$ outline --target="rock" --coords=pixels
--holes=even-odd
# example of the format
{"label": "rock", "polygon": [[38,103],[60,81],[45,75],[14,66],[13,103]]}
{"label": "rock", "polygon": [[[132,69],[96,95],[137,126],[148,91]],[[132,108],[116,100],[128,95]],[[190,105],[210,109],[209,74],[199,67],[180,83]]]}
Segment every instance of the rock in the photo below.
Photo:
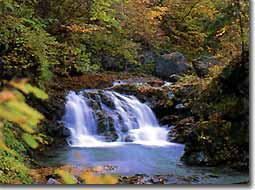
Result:
{"label": "rock", "polygon": [[155,184],[159,184],[160,183],[160,179],[155,177],[152,177],[151,180],[152,183]]}
{"label": "rock", "polygon": [[175,109],[180,110],[187,108],[182,104],[177,104],[175,107]]}
{"label": "rock", "polygon": [[206,162],[208,161],[207,157],[203,151],[202,151],[200,152],[199,152],[195,154],[195,158],[199,163]]}
{"label": "rock", "polygon": [[125,142],[133,142],[133,140],[132,136],[128,135],[125,137]]}
{"label": "rock", "polygon": [[[208,156],[206,155],[204,151],[196,151],[198,152],[193,152],[187,156],[187,155],[182,158],[187,164],[192,165],[210,165],[210,160]],[[184,158],[186,159],[183,159]]]}
{"label": "rock", "polygon": [[103,134],[105,138],[105,141],[108,142],[113,142],[117,140],[118,138],[118,134],[117,136],[116,132],[110,131],[108,131]]}
{"label": "rock", "polygon": [[144,50],[144,51],[140,53],[139,60],[142,64],[150,64],[154,62],[155,62],[156,55],[153,51],[149,50]]}
{"label": "rock", "polygon": [[164,116],[164,117],[160,119],[160,123],[163,124],[167,124],[171,123],[171,124],[177,121],[179,117],[176,115],[168,115]]}
{"label": "rock", "polygon": [[170,130],[168,133],[168,141],[171,142],[175,142],[176,136],[177,135],[176,132]]}
{"label": "rock", "polygon": [[194,118],[192,117],[187,117],[182,119],[177,122],[176,121],[176,126],[173,126],[169,129],[168,138],[170,142],[175,142],[184,144],[185,143],[190,141],[189,136],[192,131],[192,130],[195,126],[194,122]]}
{"label": "rock", "polygon": [[100,134],[102,134],[106,132],[107,130],[107,126],[105,122],[105,118],[104,113],[100,110],[99,112],[99,109],[96,113],[97,121],[97,132]]}
{"label": "rock", "polygon": [[112,109],[115,109],[115,105],[111,98],[111,97],[108,96],[102,92],[101,94],[100,92],[100,95],[102,103],[103,103],[107,106]]}
{"label": "rock", "polygon": [[51,185],[60,184],[62,184],[56,180],[52,178],[49,178],[47,182],[47,184]]}
{"label": "rock", "polygon": [[169,90],[167,93],[168,98],[172,100],[175,96],[175,95],[172,90]]}
{"label": "rock", "polygon": [[181,76],[176,74],[172,74],[169,78],[169,81],[172,82],[177,82],[181,77]]}
{"label": "rock", "polygon": [[220,62],[214,57],[210,57],[204,56],[197,59],[194,59],[192,62],[193,68],[194,66],[195,71],[198,76],[199,77],[201,78],[207,76],[209,72],[209,68],[213,66],[214,65],[218,64]]}
{"label": "rock", "polygon": [[70,130],[64,127],[62,129],[62,137],[66,138],[67,137],[71,136]]}
{"label": "rock", "polygon": [[123,80],[115,80],[112,85],[112,86],[123,85],[123,84],[127,84],[127,82]]}
{"label": "rock", "polygon": [[123,133],[127,133],[129,130],[128,126],[124,125],[122,127],[121,125],[121,130]]}
{"label": "rock", "polygon": [[213,178],[220,178],[218,177],[220,176],[211,174],[209,175],[208,176],[208,177]]}
{"label": "rock", "polygon": [[187,61],[183,54],[179,52],[172,52],[174,53],[166,54],[165,54],[159,57],[156,62],[155,71],[156,75],[162,78],[164,78],[168,80],[171,75],[176,74],[182,74],[187,72],[189,68],[189,66],[187,63]]}
{"label": "rock", "polygon": [[153,87],[162,87],[163,84],[164,86],[165,82],[164,81],[157,79],[158,80],[154,79],[156,80],[151,80],[146,83]]}
{"label": "rock", "polygon": [[123,71],[124,69],[122,65],[120,63],[125,60],[122,60],[122,58],[118,57],[116,57],[108,55],[103,55],[102,58],[101,62],[102,64],[103,69],[107,71]]}

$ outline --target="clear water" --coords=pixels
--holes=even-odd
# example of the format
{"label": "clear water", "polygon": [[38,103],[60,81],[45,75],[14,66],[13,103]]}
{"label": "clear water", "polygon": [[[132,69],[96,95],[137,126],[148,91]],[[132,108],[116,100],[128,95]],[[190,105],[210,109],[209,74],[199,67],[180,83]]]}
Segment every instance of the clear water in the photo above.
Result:
{"label": "clear water", "polygon": [[[118,174],[126,176],[138,174],[157,175],[166,175],[170,174],[187,177],[192,177],[198,180],[192,183],[203,184],[230,184],[244,182],[249,180],[248,174],[241,173],[227,168],[221,167],[217,168],[213,167],[192,167],[184,165],[180,162],[180,158],[183,153],[184,146],[176,144],[162,147],[150,146],[135,144],[122,143],[122,146],[108,147],[81,148],[67,147],[52,151],[47,153],[47,155],[43,156],[42,164],[46,166],[59,166],[67,164],[82,168],[98,166],[113,166],[117,168],[110,173]],[[176,182],[178,183],[178,178]]]}
{"label": "clear water", "polygon": [[[184,149],[184,145],[167,142],[167,129],[159,126],[157,119],[151,109],[145,104],[141,103],[138,99],[133,96],[129,96],[110,91],[103,91],[103,95],[110,99],[114,103],[114,108],[111,108],[102,102],[100,95],[97,95],[97,99],[100,110],[113,119],[115,128],[119,137],[116,142],[105,142],[97,133],[97,123],[96,110],[92,109],[90,99],[83,96],[83,95],[72,92],[67,96],[66,111],[64,118],[65,127],[70,130],[71,136],[68,140],[70,146],[47,152],[42,158],[41,165],[48,166],[59,166],[67,164],[82,168],[109,165],[117,168],[111,172],[116,174],[125,175],[145,174],[150,175],[176,175],[186,177],[196,177],[195,183],[212,184],[228,184],[244,182],[249,180],[248,174],[241,173],[222,167],[218,168],[212,167],[193,167],[187,166],[180,162]],[[134,141],[130,143],[124,142],[125,136],[131,136]],[[126,131],[122,131],[123,127],[125,127]]]}

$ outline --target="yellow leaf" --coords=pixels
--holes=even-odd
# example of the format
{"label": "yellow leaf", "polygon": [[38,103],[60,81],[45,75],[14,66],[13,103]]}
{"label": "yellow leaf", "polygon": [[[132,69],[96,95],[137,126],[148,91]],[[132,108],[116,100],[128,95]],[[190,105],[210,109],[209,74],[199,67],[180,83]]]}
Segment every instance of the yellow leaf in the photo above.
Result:
{"label": "yellow leaf", "polygon": [[84,171],[81,177],[82,177],[82,178],[85,182],[85,184],[114,184],[118,183],[118,179],[116,177],[109,175],[104,174],[104,175],[97,176],[92,174],[93,173],[89,171],[85,171],[85,173]]}
{"label": "yellow leaf", "polygon": [[57,174],[61,177],[65,184],[77,184],[77,182],[74,177],[74,175],[73,177],[70,173],[63,170],[58,169],[54,172]]}

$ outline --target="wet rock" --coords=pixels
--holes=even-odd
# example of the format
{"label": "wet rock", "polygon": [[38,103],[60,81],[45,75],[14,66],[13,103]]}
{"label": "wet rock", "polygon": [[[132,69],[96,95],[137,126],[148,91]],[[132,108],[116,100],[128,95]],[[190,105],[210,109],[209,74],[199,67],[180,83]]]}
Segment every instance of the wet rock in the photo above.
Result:
{"label": "wet rock", "polygon": [[104,170],[109,171],[113,171],[117,169],[119,167],[116,166],[107,165],[103,166],[104,168]]}
{"label": "wet rock", "polygon": [[163,85],[164,83],[165,82],[157,78],[153,77],[149,76],[151,77],[138,77],[130,78],[123,80],[117,80],[113,82],[113,88],[114,86],[125,85],[131,85],[138,86],[149,85],[153,87],[159,87]]}
{"label": "wet rock", "polygon": [[104,104],[110,108],[113,109],[115,108],[114,102],[112,101],[111,97],[108,96],[102,92],[103,93],[100,93],[101,100],[103,104]]}
{"label": "wet rock", "polygon": [[170,130],[168,133],[168,141],[171,142],[176,142],[176,137],[177,135],[175,131]]}
{"label": "wet rock", "polygon": [[155,62],[156,57],[156,53],[151,50],[144,50],[140,53],[139,60],[142,64],[150,64],[154,62]]}
{"label": "wet rock", "polygon": [[117,140],[118,138],[118,136],[116,132],[108,131],[104,133],[103,136],[105,137],[105,141],[108,142],[113,142]]}
{"label": "wet rock", "polygon": [[168,137],[169,141],[173,142],[182,143],[187,143],[185,142],[189,141],[189,135],[191,134],[192,130],[195,126],[194,118],[192,117],[188,117],[180,120],[176,123],[176,126],[174,126],[169,130]]}
{"label": "wet rock", "polygon": [[64,127],[64,124],[60,122],[56,122],[55,124],[53,123],[47,123],[47,133],[51,136],[61,138],[65,138],[70,136],[70,131]]}
{"label": "wet rock", "polygon": [[161,118],[172,113],[174,106],[174,102],[171,100],[167,98],[168,99],[164,99],[157,101],[153,101],[150,107],[151,107],[154,112],[158,117],[159,118]]}
{"label": "wet rock", "polygon": [[167,93],[168,98],[172,100],[173,99],[175,98],[175,95],[172,90],[169,90]]}
{"label": "wet rock", "polygon": [[97,131],[100,135],[101,134],[107,131],[107,127],[105,121],[105,117],[103,112],[98,110],[96,113],[97,121]]}
{"label": "wet rock", "polygon": [[209,68],[219,63],[219,60],[214,57],[210,57],[204,56],[205,57],[201,57],[197,59],[194,59],[192,62],[192,64],[198,77],[202,77],[200,78],[207,76],[209,72]]}
{"label": "wet rock", "polygon": [[182,110],[186,108],[183,104],[177,104],[175,107],[175,109],[180,110]]}
{"label": "wet rock", "polygon": [[219,176],[211,174],[207,176],[210,178],[219,178]]}
{"label": "wet rock", "polygon": [[117,91],[115,92],[123,93],[129,95],[131,94],[135,96],[137,95],[138,87],[138,86],[130,84],[125,84],[121,85],[118,85],[113,87],[112,90]]}
{"label": "wet rock", "polygon": [[208,156],[206,155],[204,151],[199,151],[197,152],[193,152],[189,155],[184,158],[186,159],[184,159],[187,164],[192,165],[208,165],[210,160]]}
{"label": "wet rock", "polygon": [[52,178],[49,178],[47,182],[47,184],[51,185],[62,184],[56,180]]}
{"label": "wet rock", "polygon": [[70,136],[71,136],[71,134],[70,130],[64,127],[62,129],[62,135],[65,139],[66,138]]}
{"label": "wet rock", "polygon": [[163,85],[161,85],[161,88],[165,89],[163,88],[169,89],[169,87],[174,83],[165,81]]}
{"label": "wet rock", "polygon": [[187,72],[189,67],[189,66],[187,63],[187,61],[183,54],[179,52],[172,52],[174,53],[166,54],[165,54],[159,57],[156,62],[155,71],[156,75],[162,78],[164,78],[168,80],[171,75],[176,74],[182,74]]}
{"label": "wet rock", "polygon": [[125,142],[133,142],[133,137],[129,135],[125,137]]}
{"label": "wet rock", "polygon": [[146,83],[153,87],[162,87],[160,86],[164,85],[164,81],[160,80],[156,79],[158,80],[154,79],[156,80],[151,80]]}
{"label": "wet rock", "polygon": [[161,118],[160,121],[161,124],[171,124],[175,123],[178,119],[179,117],[176,115],[169,114],[171,115],[167,115]]}
{"label": "wet rock", "polygon": [[113,82],[113,86],[121,85],[126,84],[128,83],[124,80],[117,80]]}
{"label": "wet rock", "polygon": [[165,184],[166,183],[168,179],[167,180],[167,176],[159,175],[155,175],[157,176],[152,176],[150,180],[152,183],[153,184]]}
{"label": "wet rock", "polygon": [[93,110],[100,110],[100,106],[99,106],[98,102],[92,99],[90,99],[90,105]]}
{"label": "wet rock", "polygon": [[138,175],[130,176],[123,176],[119,178],[119,183],[122,184],[199,184],[200,178],[199,178],[196,176],[182,176],[173,174],[165,175],[154,175],[136,174]]}
{"label": "wet rock", "polygon": [[169,81],[174,83],[178,81],[181,77],[181,76],[176,74],[172,74],[169,78]]}
{"label": "wet rock", "polygon": [[97,114],[97,131],[100,135],[104,136],[106,141],[108,142],[112,142],[117,140],[118,139],[118,135],[117,134],[114,126],[114,122],[112,118],[108,116],[105,116],[103,112],[102,111],[98,111]]}
{"label": "wet rock", "polygon": [[123,133],[127,133],[129,129],[128,126],[124,125],[122,127],[121,125],[121,130]]}

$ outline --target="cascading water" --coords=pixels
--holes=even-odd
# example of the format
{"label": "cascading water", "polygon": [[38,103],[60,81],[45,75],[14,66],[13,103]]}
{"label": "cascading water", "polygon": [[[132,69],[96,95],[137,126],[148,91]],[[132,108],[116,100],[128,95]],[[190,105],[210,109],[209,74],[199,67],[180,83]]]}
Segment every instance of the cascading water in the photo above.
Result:
{"label": "cascading water", "polygon": [[[150,108],[145,104],[141,103],[138,99],[133,96],[129,96],[118,94],[120,93],[109,91],[104,92],[109,96],[110,96],[114,103],[115,107],[114,114],[119,115],[121,119],[121,121],[115,119],[115,123],[118,126],[126,127],[128,130],[127,136],[131,138],[134,142],[144,144],[150,144],[165,143],[167,140],[167,129],[160,127],[158,122],[154,114]],[[122,135],[121,141],[124,140]]]}
{"label": "cascading water", "polygon": [[95,116],[94,112],[88,105],[85,98],[81,95],[78,95],[74,92],[70,92],[66,98],[67,102],[65,106],[66,113],[64,117],[64,121],[65,127],[69,129],[71,133],[71,137],[68,140],[69,145],[74,146],[92,145],[99,142],[96,138],[96,136],[95,138],[97,125]]}
{"label": "cascading water", "polygon": [[[103,113],[104,117],[104,123],[106,126],[106,130],[110,130],[109,124],[110,118],[113,122],[112,123],[114,129],[114,133],[119,137],[114,141],[121,142],[131,141],[134,143],[148,145],[155,145],[162,146],[168,144],[167,139],[168,130],[160,126],[152,110],[146,104],[142,103],[134,96],[123,95],[119,93],[111,91],[106,91],[94,92],[92,98],[90,95],[91,91],[82,91],[79,95],[74,92],[70,92],[67,97],[66,107],[64,120],[65,127],[69,129],[71,133],[71,135],[68,140],[69,146],[80,147],[107,146],[108,145],[121,144],[114,142],[108,143],[103,140],[104,134],[100,134],[98,128],[98,113]],[[98,106],[91,106],[93,101]],[[107,99],[107,103],[101,99]],[[109,106],[109,101],[112,106]]]}

